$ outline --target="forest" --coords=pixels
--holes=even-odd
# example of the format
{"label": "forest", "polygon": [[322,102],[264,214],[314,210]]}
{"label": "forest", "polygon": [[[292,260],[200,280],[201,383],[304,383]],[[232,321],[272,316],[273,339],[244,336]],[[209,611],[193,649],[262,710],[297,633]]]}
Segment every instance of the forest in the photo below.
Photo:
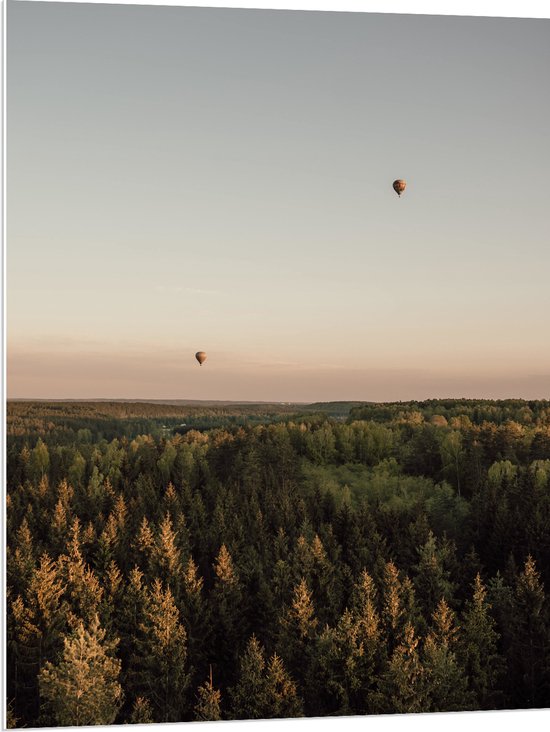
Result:
{"label": "forest", "polygon": [[550,401],[446,399],[419,402],[258,405],[101,402],[7,402],[7,695],[9,727],[22,727],[529,708],[550,707],[550,561]]}

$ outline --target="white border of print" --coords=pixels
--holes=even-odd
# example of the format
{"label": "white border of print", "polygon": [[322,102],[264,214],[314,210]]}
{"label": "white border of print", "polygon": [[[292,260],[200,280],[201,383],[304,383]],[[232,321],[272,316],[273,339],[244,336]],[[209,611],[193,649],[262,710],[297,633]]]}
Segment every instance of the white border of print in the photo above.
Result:
{"label": "white border of print", "polygon": [[[279,729],[288,732],[328,732],[337,726],[343,732],[358,732],[368,728],[369,732],[429,732],[443,729],[447,732],[462,731],[465,726],[472,730],[514,730],[523,725],[532,732],[547,731],[550,727],[550,710],[525,711],[460,713],[398,716],[359,717],[256,721],[209,723],[195,723],[206,729],[229,732],[274,732]],[[550,0],[314,0],[219,0],[184,2],[177,0],[118,0],[117,4],[141,4],[165,6],[223,7],[385,13],[540,18],[550,18]],[[6,0],[2,0],[2,265],[2,296],[1,301],[2,345],[1,410],[0,434],[2,445],[2,459],[5,454],[6,356],[6,249],[6,123]],[[5,461],[0,458],[0,476],[2,484],[2,542],[5,547]],[[5,552],[2,551],[2,588],[1,609],[2,640],[5,640]],[[2,726],[5,730],[5,658],[2,667]],[[149,732],[164,729],[166,725],[138,725],[137,729],[145,729]],[[43,2],[105,2],[105,0],[39,0]],[[169,726],[182,731],[190,728],[188,723]],[[113,727],[93,727],[110,731]],[[14,0],[22,2],[32,2],[37,0]]]}
{"label": "white border of print", "polygon": [[[186,2],[179,0],[117,0],[117,4],[135,4],[207,7],[250,8],[308,10],[328,10],[332,11],[446,15],[459,15],[540,18],[550,18],[549,0],[374,0],[269,0],[265,2],[258,0],[218,0]],[[56,2],[105,2],[108,0],[40,0]]]}

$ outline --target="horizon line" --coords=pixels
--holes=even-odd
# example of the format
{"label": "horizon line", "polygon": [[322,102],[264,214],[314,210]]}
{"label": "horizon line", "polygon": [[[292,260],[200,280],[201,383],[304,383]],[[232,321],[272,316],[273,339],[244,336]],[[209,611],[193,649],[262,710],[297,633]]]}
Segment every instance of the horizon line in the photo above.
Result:
{"label": "horizon line", "polygon": [[246,404],[308,405],[319,403],[351,403],[380,404],[437,401],[489,401],[493,402],[506,401],[550,401],[550,396],[544,397],[529,398],[518,396],[510,396],[494,398],[481,396],[471,397],[439,396],[433,397],[386,400],[366,399],[338,399],[290,400],[272,399],[274,400],[233,399],[184,398],[170,397],[11,397],[7,396],[6,402],[14,401],[47,402],[141,402],[145,403],[164,402],[196,402]]}

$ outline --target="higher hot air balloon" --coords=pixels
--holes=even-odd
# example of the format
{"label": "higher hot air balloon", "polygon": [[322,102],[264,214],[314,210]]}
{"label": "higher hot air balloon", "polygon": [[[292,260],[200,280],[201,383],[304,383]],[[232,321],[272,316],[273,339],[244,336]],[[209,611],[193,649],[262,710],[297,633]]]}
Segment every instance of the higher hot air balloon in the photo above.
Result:
{"label": "higher hot air balloon", "polygon": [[406,182],[402,179],[398,179],[393,182],[393,188],[400,198],[402,196],[401,195],[404,191],[406,187]]}
{"label": "higher hot air balloon", "polygon": [[195,354],[195,357],[201,366],[202,366],[203,362],[207,359],[207,355],[204,351],[200,351]]}

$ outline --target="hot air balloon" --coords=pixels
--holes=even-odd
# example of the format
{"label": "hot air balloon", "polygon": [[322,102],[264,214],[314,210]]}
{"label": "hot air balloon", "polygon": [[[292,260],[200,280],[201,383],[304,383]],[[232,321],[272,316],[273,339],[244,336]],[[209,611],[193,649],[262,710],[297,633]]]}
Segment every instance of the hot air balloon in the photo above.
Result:
{"label": "hot air balloon", "polygon": [[203,362],[207,359],[207,355],[204,351],[200,351],[195,354],[195,357],[201,366],[202,366]]}
{"label": "hot air balloon", "polygon": [[401,195],[404,191],[406,187],[406,182],[402,179],[398,179],[393,182],[393,187],[394,191],[398,194],[399,198]]}

